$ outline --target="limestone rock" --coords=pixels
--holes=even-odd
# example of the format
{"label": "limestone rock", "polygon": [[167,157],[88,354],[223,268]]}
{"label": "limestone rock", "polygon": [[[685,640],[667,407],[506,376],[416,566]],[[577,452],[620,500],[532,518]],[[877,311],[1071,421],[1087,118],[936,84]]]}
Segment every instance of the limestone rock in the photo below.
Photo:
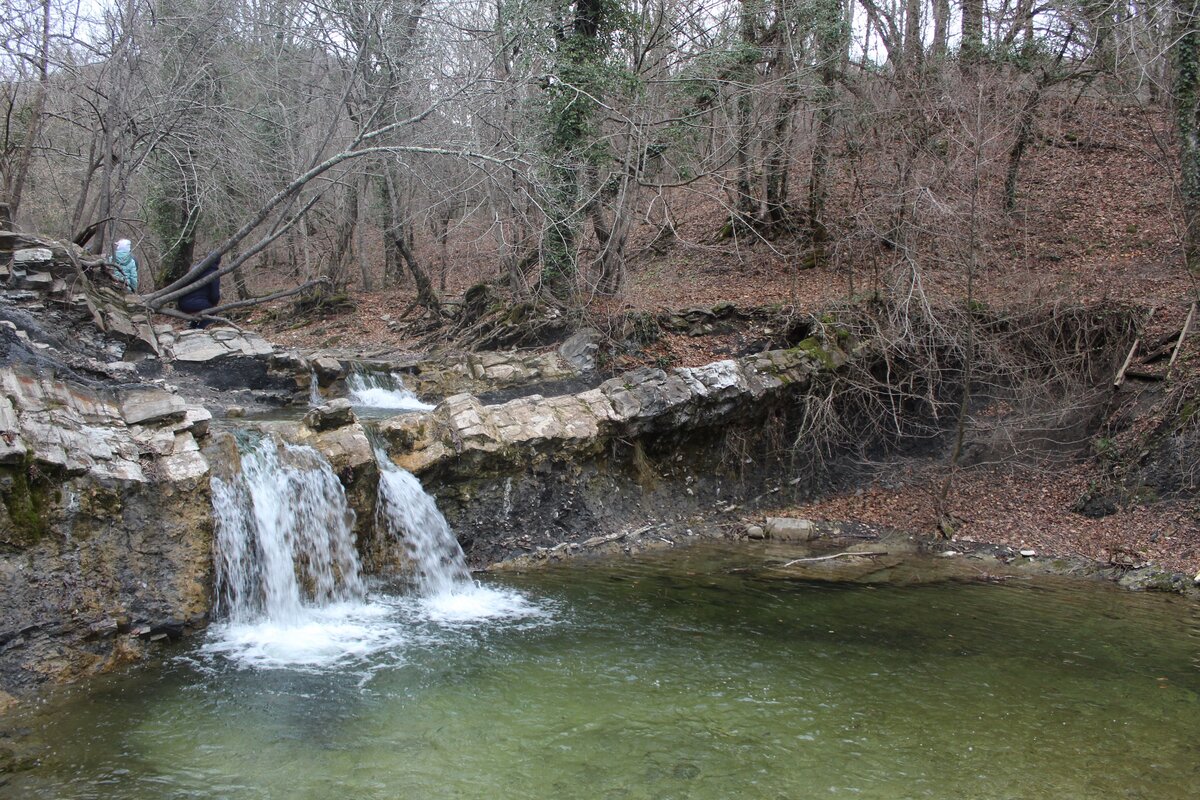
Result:
{"label": "limestone rock", "polygon": [[349,470],[360,470],[366,467],[372,467],[375,463],[374,451],[370,441],[361,425],[356,423],[319,433],[311,444],[324,455],[336,472],[342,474]]}
{"label": "limestone rock", "polygon": [[121,411],[126,424],[131,425],[162,421],[171,418],[184,418],[187,405],[178,396],[162,390],[154,389],[140,389],[124,393],[121,402]]}
{"label": "limestone rock", "polygon": [[175,360],[193,362],[205,362],[228,354],[229,350],[223,345],[215,340],[203,330],[188,330],[178,332],[173,347],[173,356]]}
{"label": "limestone rock", "polygon": [[817,537],[817,529],[812,520],[780,517],[774,517],[766,519],[765,532],[770,538],[788,541],[808,541]]}
{"label": "limestone rock", "polygon": [[[575,394],[547,398],[537,394],[497,405],[485,405],[468,393],[453,394],[432,411],[384,423],[383,434],[393,446],[392,456],[407,469],[419,472],[460,453],[491,454],[509,462],[538,454],[560,456],[566,453],[597,452],[615,437],[624,441],[642,435],[701,428],[722,423],[770,395],[806,389],[812,374],[820,368],[806,352],[797,349],[765,353],[742,361],[726,360],[700,367],[669,370],[642,368],[606,381],[597,388]],[[484,374],[495,374],[498,367],[511,365],[510,354],[482,354],[472,364]]]}
{"label": "limestone rock", "polygon": [[342,398],[338,398],[310,410],[303,419],[305,425],[315,431],[324,431],[353,424],[356,420],[350,401]]}
{"label": "limestone rock", "polygon": [[311,369],[316,372],[319,384],[324,387],[345,376],[346,371],[341,361],[331,356],[323,355],[310,360]]}
{"label": "limestone rock", "polygon": [[595,369],[597,355],[599,351],[599,344],[602,338],[599,332],[591,328],[585,328],[576,332],[558,347],[558,354],[571,368],[580,373],[589,372]]}
{"label": "limestone rock", "polygon": [[198,406],[193,406],[189,405],[186,409],[185,416],[185,422],[194,437],[199,438],[203,438],[208,435],[210,422],[212,418],[212,414],[205,408]]}
{"label": "limestone rock", "polygon": [[14,266],[21,269],[25,269],[30,266],[47,263],[53,261],[53,253],[49,248],[39,247],[25,248],[16,250],[12,255],[12,262]]}

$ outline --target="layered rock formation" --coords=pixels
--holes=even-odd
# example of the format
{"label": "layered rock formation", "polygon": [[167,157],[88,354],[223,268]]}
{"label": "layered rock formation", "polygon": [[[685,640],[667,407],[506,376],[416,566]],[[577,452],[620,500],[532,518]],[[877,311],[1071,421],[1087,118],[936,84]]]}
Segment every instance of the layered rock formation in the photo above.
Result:
{"label": "layered rock formation", "polygon": [[491,406],[468,394],[453,395],[430,412],[393,418],[380,426],[394,461],[417,474],[435,494],[476,566],[524,552],[558,548],[631,526],[674,525],[684,531],[691,516],[744,502],[785,483],[786,453],[765,451],[768,428],[783,438],[797,415],[796,396],[809,389],[816,375],[837,370],[848,357],[838,349],[807,342],[804,346],[695,368],[635,370],[579,393],[547,398],[535,395]]}
{"label": "layered rock formation", "polygon": [[[744,445],[776,425],[783,436],[797,396],[822,372],[835,370],[848,356],[815,343],[694,369],[636,370],[596,385],[597,333],[581,332],[556,351],[462,354],[427,362],[356,364],[330,353],[303,356],[279,350],[257,335],[223,327],[189,331],[150,323],[119,291],[63,267],[63,253],[24,254],[10,269],[9,290],[0,295],[0,528],[0,692],[16,693],[45,681],[72,678],[134,658],[150,643],[205,624],[212,597],[210,476],[214,469],[236,469],[237,448],[230,434],[215,430],[226,410],[308,404],[313,393],[336,396],[351,369],[401,370],[410,386],[429,398],[452,394],[431,412],[399,416],[380,425],[393,459],[422,476],[439,497],[476,566],[518,553],[591,541],[622,541],[611,533],[628,525],[666,535],[668,522],[686,530],[688,516],[741,501],[780,479],[780,462]],[[372,441],[346,401],[336,399],[310,411],[303,421],[236,423],[317,448],[330,460],[357,512],[359,545],[370,564],[382,565],[388,554],[373,535],[376,470]]]}
{"label": "layered rock formation", "polygon": [[0,677],[6,690],[25,688],[42,680],[65,679],[119,662],[135,653],[144,639],[179,635],[186,625],[202,622],[208,605],[211,562],[207,462],[198,445],[208,431],[209,412],[157,387],[107,388],[66,381],[18,367],[0,367],[0,581]]}

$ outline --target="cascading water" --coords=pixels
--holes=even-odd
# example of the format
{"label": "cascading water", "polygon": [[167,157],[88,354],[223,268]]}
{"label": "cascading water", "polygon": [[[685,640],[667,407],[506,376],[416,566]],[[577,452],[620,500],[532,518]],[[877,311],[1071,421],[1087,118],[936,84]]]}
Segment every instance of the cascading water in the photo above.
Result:
{"label": "cascading water", "polygon": [[539,611],[518,593],[482,586],[471,579],[461,547],[433,498],[425,492],[417,478],[393,463],[378,446],[375,451],[380,474],[377,504],[377,523],[390,537],[403,543],[410,565],[421,608],[426,617],[441,623],[473,622],[493,618],[519,618],[540,615]]}
{"label": "cascading water", "polygon": [[400,411],[424,411],[435,407],[423,402],[411,391],[405,387],[402,377],[396,373],[383,373],[354,371],[347,377],[346,382],[352,404],[359,407]]}
{"label": "cascading water", "polygon": [[427,597],[445,594],[473,586],[462,549],[432,497],[427,494],[415,476],[395,464],[377,447],[376,456],[380,471],[377,511],[379,524],[393,537],[402,541],[415,575],[415,583],[420,594]]}
{"label": "cascading water", "polygon": [[284,624],[300,619],[306,606],[361,600],[365,594],[353,533],[354,513],[349,507],[341,484],[324,458],[311,448],[285,444],[281,447],[268,437],[242,456],[242,472],[229,481],[214,476],[212,486],[216,535],[216,571],[219,590],[217,611],[238,622],[264,617]]}
{"label": "cascading water", "polygon": [[211,627],[205,650],[247,665],[275,667],[326,666],[388,648],[403,638],[398,625],[385,622],[389,610],[366,601],[366,591],[352,531],[354,517],[342,487],[326,460],[313,448],[277,443],[268,436],[246,447],[241,458],[241,471],[231,478],[212,478],[215,531],[214,554],[218,589],[215,616],[221,621]]}
{"label": "cascading water", "polygon": [[319,380],[315,370],[310,370],[309,395],[309,405],[312,407],[320,406],[324,401],[320,391]]}
{"label": "cascading water", "polygon": [[326,460],[313,448],[278,443],[267,437],[243,448],[241,472],[231,478],[212,478],[213,503],[216,532],[214,549],[218,590],[215,615],[220,621],[212,626],[204,650],[252,667],[325,668],[353,659],[400,658],[411,637],[441,636],[429,630],[475,624],[486,620],[543,618],[543,612],[516,592],[480,586],[470,578],[462,551],[442,514],[414,476],[394,465],[381,450],[376,452],[380,470],[377,525],[404,548],[415,572],[415,592],[407,595],[368,594],[353,541],[354,516],[341,485]]}

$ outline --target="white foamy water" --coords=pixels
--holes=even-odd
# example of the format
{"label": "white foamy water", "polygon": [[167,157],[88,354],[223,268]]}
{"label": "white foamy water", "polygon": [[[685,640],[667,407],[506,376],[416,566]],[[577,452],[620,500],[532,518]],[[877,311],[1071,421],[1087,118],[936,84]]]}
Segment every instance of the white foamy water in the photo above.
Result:
{"label": "white foamy water", "polygon": [[303,619],[305,608],[360,600],[366,595],[352,529],[355,517],[347,502],[343,487],[325,459],[313,448],[277,443],[267,436],[241,455],[241,471],[229,481],[214,476],[212,485],[215,531],[214,553],[218,591],[216,613],[237,622],[268,619],[283,625]]}
{"label": "white foamy water", "polygon": [[252,621],[222,623],[213,626],[202,651],[211,655],[221,655],[243,666],[267,668],[287,668],[292,667],[329,668],[403,647],[407,639],[404,626],[395,616],[392,607],[376,603],[342,603],[331,606],[305,609],[302,613],[283,622],[265,618]]}
{"label": "white foamy water", "polygon": [[431,410],[434,406],[423,402],[411,391],[405,387],[402,377],[396,373],[385,374],[381,373],[353,372],[346,380],[347,387],[352,405],[368,408],[404,411],[422,411]]}
{"label": "white foamy water", "polygon": [[241,474],[231,480],[213,479],[215,550],[218,592],[217,615],[224,618],[211,626],[202,652],[250,668],[316,670],[402,658],[407,647],[437,646],[441,638],[457,629],[512,624],[543,624],[551,619],[549,611],[512,590],[481,586],[471,579],[460,545],[434,502],[413,475],[393,465],[381,451],[376,454],[380,464],[378,523],[404,546],[413,570],[414,594],[367,596],[353,542],[354,514],[334,473],[316,450],[263,440],[243,453]]}
{"label": "white foamy water", "polygon": [[389,535],[403,544],[414,573],[414,581],[421,596],[431,597],[464,591],[475,586],[470,577],[462,549],[433,498],[426,493],[416,477],[394,464],[381,450],[376,449],[376,457],[380,470],[377,508],[377,521]]}
{"label": "white foamy water", "polygon": [[424,617],[434,623],[454,626],[492,621],[506,620],[510,621],[547,618],[546,610],[532,603],[519,593],[511,590],[497,589],[472,583],[455,590],[419,599],[420,611]]}
{"label": "white foamy water", "polygon": [[516,591],[473,584],[458,591],[427,597],[412,595],[378,595],[362,603],[341,603],[330,606],[305,609],[299,616],[282,623],[266,618],[243,622],[228,621],[211,626],[201,652],[208,656],[221,657],[243,668],[318,671],[343,668],[355,664],[365,665],[403,661],[412,648],[436,648],[451,642],[458,631],[515,626],[520,628],[537,627],[554,621],[549,605],[531,602]]}

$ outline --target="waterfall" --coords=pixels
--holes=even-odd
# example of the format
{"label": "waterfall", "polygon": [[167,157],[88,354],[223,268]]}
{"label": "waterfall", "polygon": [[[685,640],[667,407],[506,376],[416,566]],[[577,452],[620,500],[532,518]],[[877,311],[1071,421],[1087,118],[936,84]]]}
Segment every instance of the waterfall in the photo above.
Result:
{"label": "waterfall", "polygon": [[310,370],[309,399],[309,405],[314,408],[321,405],[325,402],[320,391],[319,381],[318,376],[315,370]]}
{"label": "waterfall", "polygon": [[365,593],[352,530],[355,515],[348,505],[343,488],[326,460],[313,448],[278,443],[267,436],[242,455],[242,472],[229,480],[213,477],[212,487],[215,527],[215,553],[218,590],[217,613],[237,623],[264,618],[280,624],[297,623],[305,618],[305,608],[362,599]]}
{"label": "waterfall", "polygon": [[347,377],[346,382],[352,404],[361,407],[402,411],[425,411],[435,407],[418,399],[416,395],[405,387],[402,376],[397,373],[375,373],[356,370]]}
{"label": "waterfall", "polygon": [[376,448],[376,458],[379,465],[380,475],[376,511],[379,524],[394,538],[402,541],[414,571],[417,589],[422,596],[433,597],[454,593],[473,586],[462,549],[433,498],[426,493],[416,477],[394,464],[380,448]]}
{"label": "waterfall", "polygon": [[413,475],[397,467],[377,448],[380,473],[377,503],[378,524],[394,539],[403,543],[415,574],[415,592],[397,595],[366,592],[352,531],[354,516],[341,485],[323,455],[309,447],[285,444],[266,436],[248,446],[241,437],[241,471],[232,477],[213,477],[214,555],[217,580],[216,621],[209,629],[203,651],[249,668],[324,669],[350,661],[369,664],[402,657],[414,639],[433,640],[443,631],[504,620],[528,623],[545,618],[544,610],[513,590],[480,586],[471,579],[461,550],[444,517]]}

